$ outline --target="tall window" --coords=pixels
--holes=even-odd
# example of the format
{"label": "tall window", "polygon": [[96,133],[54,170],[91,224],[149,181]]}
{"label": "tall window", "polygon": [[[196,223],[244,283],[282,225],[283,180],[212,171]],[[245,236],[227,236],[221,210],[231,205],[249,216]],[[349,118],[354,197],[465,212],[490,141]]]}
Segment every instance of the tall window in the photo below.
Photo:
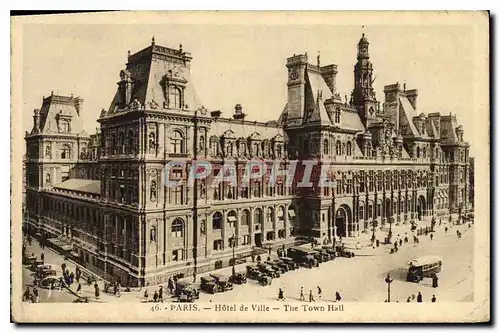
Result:
{"label": "tall window", "polygon": [[254,217],[255,229],[256,231],[261,230],[262,230],[263,215],[262,210],[259,208],[257,208],[254,213]]}
{"label": "tall window", "polygon": [[218,212],[215,212],[212,218],[212,229],[214,230],[223,228],[222,227],[222,213]]}
{"label": "tall window", "polygon": [[329,144],[327,139],[324,140],[323,149],[323,153],[324,155],[328,155],[329,153]]}
{"label": "tall window", "polygon": [[68,120],[61,120],[60,123],[60,131],[63,133],[69,133],[70,131],[70,124]]}
{"label": "tall window", "polygon": [[71,146],[65,145],[64,144],[61,150],[61,159],[69,159],[71,158],[71,154],[70,147]]}
{"label": "tall window", "polygon": [[341,155],[342,153],[342,148],[341,143],[342,142],[338,141],[336,143],[336,155]]}
{"label": "tall window", "polygon": [[270,207],[268,209],[267,207],[266,214],[266,222],[270,223],[274,222],[274,209]]}
{"label": "tall window", "polygon": [[171,87],[169,91],[169,107],[174,109],[177,108],[181,108],[181,94],[180,89],[179,89],[175,87]]}
{"label": "tall window", "polygon": [[133,153],[134,151],[134,134],[132,130],[131,129],[128,133],[127,140],[127,145],[128,153]]}
{"label": "tall window", "polygon": [[347,156],[351,156],[352,154],[352,145],[350,141],[348,141],[347,144]]}
{"label": "tall window", "polygon": [[183,237],[183,226],[184,224],[182,220],[180,219],[175,219],[172,224],[171,229],[172,237]]}
{"label": "tall window", "polygon": [[174,131],[171,137],[171,142],[172,152],[175,153],[184,153],[184,139],[182,133],[181,133],[178,131]]}
{"label": "tall window", "polygon": [[125,147],[124,132],[119,132],[118,140],[119,144],[119,153],[122,154],[125,152]]}
{"label": "tall window", "polygon": [[341,113],[340,108],[337,108],[335,112],[335,123],[340,123],[340,115]]}
{"label": "tall window", "polygon": [[183,186],[181,185],[171,188],[172,195],[171,202],[171,203],[175,205],[182,205],[183,203]]}
{"label": "tall window", "polygon": [[250,214],[249,211],[245,209],[245,210],[242,211],[241,216],[241,225],[245,226],[249,225],[250,218]]}

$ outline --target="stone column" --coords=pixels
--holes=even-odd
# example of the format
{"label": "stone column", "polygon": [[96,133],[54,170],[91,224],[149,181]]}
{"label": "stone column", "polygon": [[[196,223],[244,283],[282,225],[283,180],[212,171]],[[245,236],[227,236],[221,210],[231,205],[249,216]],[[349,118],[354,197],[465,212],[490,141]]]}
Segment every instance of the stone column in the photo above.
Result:
{"label": "stone column", "polygon": [[253,246],[254,236],[254,231],[255,233],[254,226],[254,211],[252,207],[250,207],[249,212],[250,216],[249,217],[249,244]]}

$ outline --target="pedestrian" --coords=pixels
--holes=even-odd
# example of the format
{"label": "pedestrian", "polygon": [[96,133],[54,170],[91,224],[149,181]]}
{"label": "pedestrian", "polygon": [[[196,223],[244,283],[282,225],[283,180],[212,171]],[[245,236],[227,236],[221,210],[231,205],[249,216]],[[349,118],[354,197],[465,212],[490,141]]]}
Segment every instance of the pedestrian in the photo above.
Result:
{"label": "pedestrian", "polygon": [[30,289],[29,286],[28,286],[25,291],[23,295],[23,301],[28,301],[30,299],[31,295]]}
{"label": "pedestrian", "polygon": [[436,302],[436,297],[434,294],[431,300],[431,302],[434,302],[432,303]]}
{"label": "pedestrian", "polygon": [[196,272],[193,272],[193,283],[197,282],[196,281]]}
{"label": "pedestrian", "polygon": [[447,225],[445,228],[445,233],[447,233],[448,229]]}
{"label": "pedestrian", "polygon": [[310,288],[309,295],[309,302],[315,302],[312,291]]}
{"label": "pedestrian", "polygon": [[78,295],[81,291],[82,286],[80,285],[82,284],[78,283],[77,290],[76,291]]}
{"label": "pedestrian", "polygon": [[335,302],[338,302],[342,300],[340,299],[342,299],[340,294],[337,290],[335,296]]}
{"label": "pedestrian", "polygon": [[271,246],[269,246],[268,250],[268,254],[270,257],[272,249]]}
{"label": "pedestrian", "polygon": [[271,259],[271,257],[269,255],[267,258],[267,261],[270,261]]}
{"label": "pedestrian", "polygon": [[168,282],[168,288],[171,294],[173,293],[173,282],[171,278],[172,277],[169,277]]}
{"label": "pedestrian", "polygon": [[40,257],[42,262],[43,264],[44,262],[44,253],[42,252]]}
{"label": "pedestrian", "polygon": [[144,297],[146,301],[147,302],[148,302],[148,298],[149,296],[147,288],[144,293]]}
{"label": "pedestrian", "polygon": [[153,297],[153,301],[156,302],[158,301],[158,293],[155,289]]}
{"label": "pedestrian", "polygon": [[100,296],[99,287],[97,283],[95,283],[94,286],[95,291],[95,295],[96,299],[99,299]]}
{"label": "pedestrian", "polygon": [[422,296],[421,292],[418,292],[417,298],[417,302],[420,303],[424,300],[422,300]]}
{"label": "pedestrian", "polygon": [[432,277],[432,284],[433,288],[437,288],[438,286],[438,277],[436,273],[434,273]]}
{"label": "pedestrian", "polygon": [[251,258],[252,258],[252,262],[255,262],[255,254],[252,253]]}
{"label": "pedestrian", "polygon": [[433,238],[433,233],[431,233],[430,235],[430,239],[432,242]]}
{"label": "pedestrian", "polygon": [[116,295],[118,290],[116,281],[113,286],[113,292],[116,297]]}
{"label": "pedestrian", "polygon": [[319,285],[318,287],[317,285],[318,294],[318,298],[321,298],[322,294],[322,290]]}
{"label": "pedestrian", "polygon": [[402,239],[399,239],[399,245],[401,248],[403,241]]}
{"label": "pedestrian", "polygon": [[408,243],[408,238],[409,237],[405,236],[404,241],[406,243]]}
{"label": "pedestrian", "polygon": [[305,301],[305,298],[303,290],[303,286],[301,286],[300,293],[300,299],[301,301]]}
{"label": "pedestrian", "polygon": [[407,299],[407,302],[411,302],[411,297],[410,295]]}
{"label": "pedestrian", "polygon": [[117,297],[121,297],[121,285],[118,281],[117,286]]}
{"label": "pedestrian", "polygon": [[158,292],[158,297],[160,302],[163,302],[163,286],[160,286],[159,293]]}
{"label": "pedestrian", "polygon": [[278,300],[283,300],[283,301],[285,300],[283,290],[282,288],[279,288],[278,295]]}
{"label": "pedestrian", "polygon": [[260,263],[261,261],[262,260],[260,255],[258,255],[257,258],[257,262]]}

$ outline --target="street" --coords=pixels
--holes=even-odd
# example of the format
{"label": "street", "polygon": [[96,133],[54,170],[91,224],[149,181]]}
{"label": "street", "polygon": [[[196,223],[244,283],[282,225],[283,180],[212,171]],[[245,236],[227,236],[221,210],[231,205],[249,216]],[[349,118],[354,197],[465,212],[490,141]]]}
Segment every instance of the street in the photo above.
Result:
{"label": "street", "polygon": [[[387,300],[387,286],[385,278],[389,272],[394,281],[391,285],[391,302],[405,302],[409,296],[422,292],[424,302],[429,302],[434,294],[439,302],[473,301],[473,253],[474,229],[466,225],[455,226],[445,234],[444,227],[437,227],[432,241],[429,236],[420,235],[420,244],[414,245],[411,236],[408,243],[404,243],[395,254],[389,254],[389,245],[381,245],[381,248],[366,248],[353,258],[339,258],[322,264],[317,268],[302,268],[282,274],[280,278],[273,279],[271,286],[262,287],[253,279],[242,285],[235,285],[233,290],[213,295],[201,292],[199,302],[250,302],[277,301],[279,287],[284,290],[285,302],[299,301],[300,286],[303,286],[306,300],[311,289],[316,302],[333,302],[336,290],[340,293],[344,302],[383,302]],[[432,288],[432,279],[426,278],[419,283],[406,282],[407,263],[412,259],[427,255],[436,255],[441,257],[443,262],[442,270],[439,274],[439,288]],[[72,302],[76,297],[66,290],[48,290],[40,288],[40,302]],[[100,302],[143,302],[143,291],[122,292],[120,298],[110,294],[101,294]],[[45,262],[60,265],[65,259],[48,248],[44,248]],[[23,271],[23,284],[25,289],[27,285],[32,286],[33,281],[32,272],[24,266]],[[39,256],[42,251],[35,239],[28,248],[27,253],[33,252]],[[93,298],[91,287],[86,285],[81,295]],[[232,268],[228,267],[217,272],[229,275]],[[151,299],[156,287],[147,287]],[[66,261],[70,271],[74,271],[75,265]],[[165,302],[174,301],[166,291]],[[462,238],[458,239],[456,233],[457,228],[462,231]],[[318,297],[317,290],[318,285],[322,290],[322,298]],[[246,265],[239,265],[236,271],[244,271]]]}

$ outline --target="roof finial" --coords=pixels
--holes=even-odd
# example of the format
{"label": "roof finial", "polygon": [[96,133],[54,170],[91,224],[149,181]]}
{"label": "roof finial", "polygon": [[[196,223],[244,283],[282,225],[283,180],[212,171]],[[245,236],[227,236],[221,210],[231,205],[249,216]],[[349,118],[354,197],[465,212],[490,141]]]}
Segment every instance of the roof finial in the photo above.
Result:
{"label": "roof finial", "polygon": [[318,49],[317,62],[317,66],[320,67],[320,52]]}
{"label": "roof finial", "polygon": [[307,51],[307,47],[306,45],[305,55],[307,60],[307,54],[308,56]]}
{"label": "roof finial", "polygon": [[366,34],[362,33],[362,37],[365,37],[365,35]]}
{"label": "roof finial", "polygon": [[404,82],[403,87],[403,91],[406,91],[406,82]]}
{"label": "roof finial", "polygon": [[179,47],[179,51],[182,55],[183,51],[183,47],[182,43],[180,43]]}
{"label": "roof finial", "polygon": [[128,49],[128,57],[130,57],[131,53],[130,49],[129,51]]}
{"label": "roof finial", "polygon": [[156,37],[152,36],[152,44],[150,45],[155,45],[155,38]]}

